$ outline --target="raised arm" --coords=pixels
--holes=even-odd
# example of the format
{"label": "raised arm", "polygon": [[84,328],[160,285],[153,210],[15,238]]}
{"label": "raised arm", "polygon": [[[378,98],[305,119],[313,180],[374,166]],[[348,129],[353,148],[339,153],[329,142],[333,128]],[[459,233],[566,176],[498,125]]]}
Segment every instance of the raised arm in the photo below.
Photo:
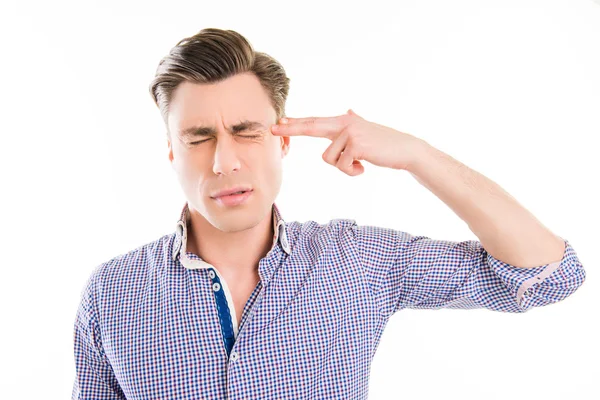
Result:
{"label": "raised arm", "polygon": [[520,268],[498,260],[486,251],[479,241],[469,240],[460,242],[441,240],[434,240],[424,236],[417,236],[397,230],[372,226],[360,226],[355,223],[349,228],[354,240],[354,247],[361,262],[367,280],[382,314],[388,316],[404,308],[423,309],[456,308],[464,309],[481,308],[505,312],[522,313],[533,307],[546,305],[563,300],[577,289],[585,279],[585,272],[574,250],[566,239],[564,257],[559,261],[530,268]]}

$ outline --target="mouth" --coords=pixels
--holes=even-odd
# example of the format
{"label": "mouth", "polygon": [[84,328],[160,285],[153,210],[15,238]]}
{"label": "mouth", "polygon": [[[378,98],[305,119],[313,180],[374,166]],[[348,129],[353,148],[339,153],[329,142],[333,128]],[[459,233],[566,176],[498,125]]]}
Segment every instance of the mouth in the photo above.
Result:
{"label": "mouth", "polygon": [[221,195],[217,197],[211,197],[215,200],[222,206],[235,206],[243,204],[252,194],[253,190],[243,190],[224,195]]}
{"label": "mouth", "polygon": [[237,195],[242,194],[253,191],[253,189],[246,187],[237,187],[221,191],[211,196],[211,198],[216,199],[222,197],[233,195]]}

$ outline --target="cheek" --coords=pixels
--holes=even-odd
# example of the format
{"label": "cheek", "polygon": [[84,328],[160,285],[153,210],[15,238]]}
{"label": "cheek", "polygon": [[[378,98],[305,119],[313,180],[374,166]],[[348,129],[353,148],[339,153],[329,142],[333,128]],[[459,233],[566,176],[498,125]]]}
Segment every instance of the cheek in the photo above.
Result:
{"label": "cheek", "polygon": [[260,155],[257,161],[267,169],[274,172],[273,169],[280,168],[281,162],[281,149],[279,145],[279,141],[278,137],[276,141],[271,141],[263,147]]}
{"label": "cheek", "polygon": [[281,148],[278,146],[271,146],[263,155],[262,159],[260,162],[263,174],[268,181],[268,184],[271,185],[277,186],[280,184],[282,173],[282,165]]}
{"label": "cheek", "polygon": [[272,136],[270,137],[269,148],[269,155],[270,159],[274,160],[274,162],[281,162],[282,156],[282,147],[281,138],[279,137]]}
{"label": "cheek", "polygon": [[202,156],[197,152],[187,152],[180,155],[179,160],[176,166],[178,173],[183,184],[197,186],[199,181],[202,181],[204,176],[211,171],[211,167],[207,163],[207,158]]}

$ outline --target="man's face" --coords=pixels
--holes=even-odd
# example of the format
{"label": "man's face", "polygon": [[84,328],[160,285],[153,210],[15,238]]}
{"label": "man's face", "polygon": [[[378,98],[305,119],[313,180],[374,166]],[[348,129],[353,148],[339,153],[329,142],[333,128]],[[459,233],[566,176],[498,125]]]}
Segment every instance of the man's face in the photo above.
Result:
{"label": "man's face", "polygon": [[[213,226],[224,232],[233,232],[252,228],[270,214],[272,205],[280,189],[282,176],[282,160],[289,148],[289,137],[273,136],[269,127],[276,122],[276,113],[258,79],[252,73],[236,75],[218,83],[208,84],[197,84],[184,81],[175,89],[168,116],[168,124],[170,133],[169,148],[169,158],[181,184],[192,213],[196,210]],[[211,197],[218,191],[245,185],[253,189],[245,203],[233,206],[227,206]],[[185,135],[185,131],[199,126],[215,129],[206,131],[203,135]],[[261,124],[244,129],[238,125],[245,121]]]}

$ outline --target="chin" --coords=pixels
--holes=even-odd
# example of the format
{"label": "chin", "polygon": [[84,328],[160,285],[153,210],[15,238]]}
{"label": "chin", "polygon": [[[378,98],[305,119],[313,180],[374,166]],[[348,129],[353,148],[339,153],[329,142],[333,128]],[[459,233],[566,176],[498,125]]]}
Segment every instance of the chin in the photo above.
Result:
{"label": "chin", "polygon": [[239,217],[232,220],[228,220],[227,218],[221,218],[214,222],[218,222],[214,226],[222,232],[231,233],[244,231],[252,228],[256,226],[261,221],[256,221],[252,218],[239,218]]}

